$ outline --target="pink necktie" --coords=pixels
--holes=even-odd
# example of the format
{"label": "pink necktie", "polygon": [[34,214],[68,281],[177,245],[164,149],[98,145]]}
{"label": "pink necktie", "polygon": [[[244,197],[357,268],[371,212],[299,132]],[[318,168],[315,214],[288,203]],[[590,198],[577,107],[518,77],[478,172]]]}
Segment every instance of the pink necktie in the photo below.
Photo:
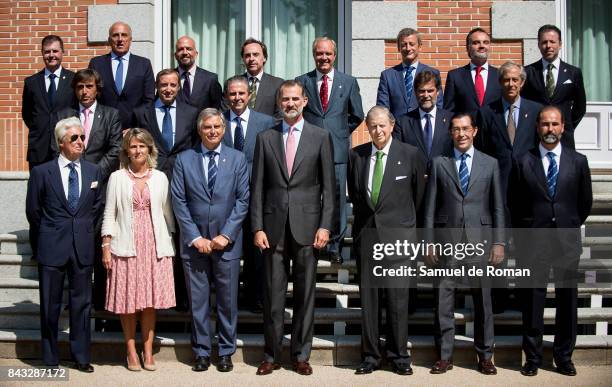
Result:
{"label": "pink necktie", "polygon": [[286,144],[286,160],[287,168],[289,176],[291,176],[294,161],[297,147],[296,140],[294,135],[294,131],[295,131],[294,127],[290,127],[288,133]]}
{"label": "pink necktie", "polygon": [[84,120],[83,125],[85,133],[85,139],[84,143],[85,147],[87,146],[89,138],[91,128],[90,111],[88,108],[84,108],[86,109],[83,109]]}
{"label": "pink necktie", "polygon": [[478,101],[480,106],[482,106],[484,99],[485,92],[484,83],[481,73],[482,69],[482,66],[477,66],[476,68],[475,81],[475,89]]}

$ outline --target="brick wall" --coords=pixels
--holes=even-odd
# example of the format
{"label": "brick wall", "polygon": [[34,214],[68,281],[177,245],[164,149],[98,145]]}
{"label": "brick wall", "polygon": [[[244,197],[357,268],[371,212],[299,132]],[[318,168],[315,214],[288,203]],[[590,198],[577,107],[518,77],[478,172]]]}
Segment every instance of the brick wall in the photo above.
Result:
{"label": "brick wall", "polygon": [[[469,62],[465,46],[465,37],[472,28],[480,27],[491,33],[491,1],[417,1],[417,24],[416,29],[422,34],[423,44],[419,57],[420,61],[440,70],[444,86],[447,72],[454,68],[463,66]],[[523,63],[521,40],[512,41],[508,40],[492,40],[490,55],[490,63],[497,67],[506,61],[511,60],[519,63]],[[388,68],[400,63],[401,59],[395,40],[385,41],[385,67]],[[353,135],[353,146],[369,141],[369,136],[363,124]]]}
{"label": "brick wall", "polygon": [[28,1],[4,0],[0,2],[0,43],[5,49],[0,52],[0,124],[0,171],[14,171],[27,170],[26,154],[27,142],[27,129],[21,119],[21,98],[24,78],[39,71],[44,67],[40,50],[40,43],[43,37],[51,33],[61,36],[64,41],[65,50],[63,66],[74,71],[86,67],[91,57],[107,52],[108,48],[103,45],[92,46],[87,44],[87,6],[97,4],[116,4],[117,0]]}

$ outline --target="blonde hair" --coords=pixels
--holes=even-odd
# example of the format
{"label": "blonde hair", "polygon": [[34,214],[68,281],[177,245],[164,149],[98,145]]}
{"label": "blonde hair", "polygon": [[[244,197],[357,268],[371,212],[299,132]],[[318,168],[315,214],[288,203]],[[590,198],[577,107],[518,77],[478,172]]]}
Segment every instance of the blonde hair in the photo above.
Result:
{"label": "blonde hair", "polygon": [[130,162],[128,154],[129,149],[132,139],[135,139],[143,143],[148,147],[149,153],[147,156],[147,165],[152,169],[157,166],[157,161],[158,151],[153,138],[147,130],[140,128],[131,128],[126,133],[123,138],[121,149],[119,156],[120,163],[122,168],[127,169]]}

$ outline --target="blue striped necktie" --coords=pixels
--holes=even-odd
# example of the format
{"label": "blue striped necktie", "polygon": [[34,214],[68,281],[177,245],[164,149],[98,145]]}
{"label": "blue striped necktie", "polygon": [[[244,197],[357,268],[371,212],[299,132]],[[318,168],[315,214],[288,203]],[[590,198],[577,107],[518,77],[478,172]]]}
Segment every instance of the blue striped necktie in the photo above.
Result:
{"label": "blue striped necktie", "polygon": [[68,181],[68,205],[70,210],[74,212],[78,206],[79,196],[79,184],[78,173],[76,170],[76,165],[73,161],[67,165],[70,169]]}
{"label": "blue striped necktie", "polygon": [[415,68],[412,66],[408,66],[410,67],[406,67],[406,72],[404,80],[405,82],[405,88],[407,96],[408,105],[410,105],[411,99],[413,92],[413,81],[412,70]]}
{"label": "blue striped necktie", "polygon": [[556,187],[558,174],[558,167],[557,163],[555,159],[555,154],[552,152],[547,152],[546,156],[549,158],[549,165],[547,173],[547,187],[548,193],[551,199],[553,199],[555,195],[556,191]]}
{"label": "blue striped necktie", "polygon": [[205,155],[209,158],[208,167],[208,187],[211,192],[212,192],[215,184],[217,172],[217,166],[215,162],[215,155],[218,154],[214,151],[208,151]]}
{"label": "blue striped necktie", "polygon": [[469,173],[466,161],[466,158],[469,156],[465,153],[461,155],[461,159],[459,171],[459,174],[461,189],[464,195],[468,194],[467,193],[469,180]]}

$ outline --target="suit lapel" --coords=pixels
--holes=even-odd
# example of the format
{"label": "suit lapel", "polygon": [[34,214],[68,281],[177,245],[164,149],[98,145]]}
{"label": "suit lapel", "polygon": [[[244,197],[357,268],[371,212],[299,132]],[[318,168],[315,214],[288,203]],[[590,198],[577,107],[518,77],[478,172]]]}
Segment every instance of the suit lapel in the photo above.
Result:
{"label": "suit lapel", "polygon": [[310,129],[305,121],[296,152],[291,175],[293,176],[295,174],[304,158],[307,151],[305,147],[308,147],[311,142],[311,134]]}
{"label": "suit lapel", "polygon": [[545,82],[543,70],[544,70],[542,60],[541,62],[541,59],[536,62],[534,66],[536,73],[534,79],[535,77],[534,83],[535,81],[537,90],[541,92],[544,99],[544,100],[549,101],[549,99],[546,92]]}
{"label": "suit lapel", "polygon": [[411,119],[413,120],[413,124],[409,126],[408,130],[411,130],[413,135],[416,139],[418,147],[425,153],[423,154],[428,154],[424,140],[424,136],[423,131],[421,126],[420,111],[416,109],[416,114],[412,115]]}
{"label": "suit lapel", "polygon": [[[370,164],[371,152],[365,152],[361,155],[360,160],[362,164],[361,168],[360,183],[360,187],[363,197],[367,199],[366,201],[369,207],[374,210],[370,197],[368,190],[369,172],[370,168]],[[368,150],[371,150],[371,142]]]}
{"label": "suit lapel", "polygon": [[[285,153],[283,141],[282,124],[281,122],[275,129],[277,133],[273,140],[271,145],[275,156],[279,164],[282,173],[286,181],[289,182],[289,175],[287,170]],[[295,167],[295,160],[294,165]]]}
{"label": "suit lapel", "polygon": [[445,162],[441,164],[443,168],[448,175],[455,184],[459,192],[462,193],[461,187],[457,170],[455,165],[455,161],[453,157],[451,156],[444,156],[444,158]]}
{"label": "suit lapel", "polygon": [[487,71],[487,85],[485,89],[485,94],[483,100],[483,105],[486,105],[491,102],[493,102],[489,100],[491,98],[492,92],[494,85],[498,84],[499,80],[497,78],[497,73],[489,63],[489,65]]}
{"label": "suit lapel", "polygon": [[156,139],[157,143],[162,145],[158,148],[165,153],[169,153],[171,151],[166,149],[166,146],[157,122],[156,111],[155,106],[145,108],[145,114],[148,125],[150,129],[151,135]]}
{"label": "suit lapel", "polygon": [[530,110],[528,106],[523,99],[521,102],[521,106],[519,110],[519,115],[518,122],[516,126],[517,128],[515,137],[514,146],[521,144],[526,141],[529,137],[529,132],[536,129],[532,128],[526,127],[528,120],[530,116]]}
{"label": "suit lapel", "polygon": [[[104,111],[99,102],[96,107],[96,110],[94,115],[93,120],[89,134],[89,139],[87,140],[87,144],[86,151],[91,147],[94,139],[103,129],[101,127],[101,122],[103,119]],[[78,110],[74,112],[76,112],[76,117],[80,117]]]}
{"label": "suit lapel", "polygon": [[[319,93],[318,92],[317,88],[316,71],[312,71],[312,72],[308,74],[307,79],[308,77],[308,83],[306,86],[310,91],[314,104],[310,106],[315,110],[322,115],[323,111]],[[309,105],[310,103],[312,101],[309,101]]]}
{"label": "suit lapel", "polygon": [[328,107],[326,112],[330,111],[334,105],[334,101],[338,100],[337,96],[343,87],[341,77],[338,71],[334,69],[334,79],[332,85],[331,92],[328,99]]}
{"label": "suit lapel", "polygon": [[449,136],[448,129],[449,124],[448,123],[449,118],[447,118],[438,108],[437,111],[434,126],[434,130],[432,142],[432,146],[430,155],[434,154],[434,150],[438,147],[435,145],[440,144],[439,146],[445,143],[445,139]]}
{"label": "suit lapel", "polygon": [[173,146],[171,151],[175,149],[180,145],[184,137],[190,135],[190,133],[184,133],[188,129],[186,123],[184,122],[185,118],[185,115],[178,101],[176,103],[176,113],[175,118],[176,116],[175,130],[174,141]]}
{"label": "suit lapel", "polygon": [[536,180],[543,194],[546,198],[550,199],[548,194],[546,173],[543,166],[540,156],[539,148],[534,148],[531,152],[532,157],[529,160],[530,168],[533,172]]}
{"label": "suit lapel", "polygon": [[256,140],[257,133],[256,128],[259,128],[259,124],[257,116],[255,111],[251,110],[249,115],[249,119],[247,123],[247,128],[244,147],[244,153],[252,155],[254,147]]}
{"label": "suit lapel", "polygon": [[59,78],[57,94],[59,94],[54,98],[57,100],[72,93],[73,91],[70,84],[70,80],[67,79],[67,75],[68,73],[66,69],[62,68]]}
{"label": "suit lapel", "polygon": [[66,194],[64,190],[61,176],[59,164],[56,157],[54,162],[49,171],[50,176],[51,174],[51,184],[52,188],[63,204],[67,212],[71,212],[68,207],[68,203],[66,198]]}
{"label": "suit lapel", "polygon": [[[102,70],[108,73],[106,77],[102,76],[102,78],[112,80],[112,86],[111,84],[112,89],[117,96],[121,95],[120,94],[117,89],[115,84],[114,79],[112,68],[112,58],[110,53],[103,57],[104,65],[101,67],[105,70]],[[127,80],[127,75],[124,81],[124,85],[123,89],[125,89],[125,83]],[[128,69],[129,71],[129,66]]]}
{"label": "suit lapel", "polygon": [[74,213],[78,213],[81,207],[86,200],[91,190],[91,187],[94,177],[88,167],[81,161],[81,174],[82,172],[81,181],[81,187],[79,199],[77,207]]}
{"label": "suit lapel", "polygon": [[479,151],[475,149],[472,162],[472,167],[470,173],[468,184],[468,192],[470,191],[473,185],[479,178],[483,171],[484,167],[482,163],[483,160],[482,155]]}
{"label": "suit lapel", "polygon": [[391,190],[396,175],[395,170],[397,166],[401,165],[401,161],[399,158],[399,153],[396,142],[392,140],[387,158],[378,200],[376,207],[379,207],[384,198]]}
{"label": "suit lapel", "polygon": [[405,86],[405,81],[403,72],[404,70],[403,66],[400,62],[400,64],[394,67],[395,71],[395,74],[397,85],[399,85],[401,91],[401,95],[403,95],[403,99],[406,106],[408,107],[409,103],[408,102],[408,97],[406,93]]}
{"label": "suit lapel", "polygon": [[225,131],[223,141],[225,145],[230,146],[234,148],[232,135],[231,132],[230,109],[228,111],[224,113],[225,118],[227,123],[227,127]]}
{"label": "suit lapel", "polygon": [[560,61],[559,69],[554,92],[552,97],[555,97],[560,88],[569,78],[567,71],[568,69],[566,63],[562,61]]}
{"label": "suit lapel", "polygon": [[[498,130],[505,142],[508,147],[513,148],[507,131],[507,126],[505,118],[505,113],[504,109],[503,104],[500,99],[499,103],[496,103],[493,109],[495,114],[494,117],[498,125],[494,125],[493,130]],[[518,125],[516,122],[515,124],[517,128],[515,135],[515,143],[518,131]]]}
{"label": "suit lapel", "polygon": [[556,188],[557,192],[559,191],[559,187],[567,187],[572,185],[575,180],[572,175],[573,168],[572,167],[574,160],[571,154],[569,153],[567,148],[562,148],[562,150],[560,158],[560,162],[558,166],[558,175],[557,179]]}
{"label": "suit lapel", "polygon": [[[472,98],[474,102],[475,101],[477,105],[479,105],[477,96],[476,94],[474,80],[473,82],[471,74],[470,63],[462,68],[464,73],[463,80],[466,84],[464,88],[470,94],[470,98]],[[485,89],[485,93],[486,95],[486,91]]]}
{"label": "suit lapel", "polygon": [[204,89],[200,86],[203,84],[204,80],[202,79],[204,75],[203,74],[199,67],[196,67],[196,71],[195,71],[193,84],[191,88],[191,92],[189,100],[190,102],[197,101],[198,101],[200,97],[200,92]]}

